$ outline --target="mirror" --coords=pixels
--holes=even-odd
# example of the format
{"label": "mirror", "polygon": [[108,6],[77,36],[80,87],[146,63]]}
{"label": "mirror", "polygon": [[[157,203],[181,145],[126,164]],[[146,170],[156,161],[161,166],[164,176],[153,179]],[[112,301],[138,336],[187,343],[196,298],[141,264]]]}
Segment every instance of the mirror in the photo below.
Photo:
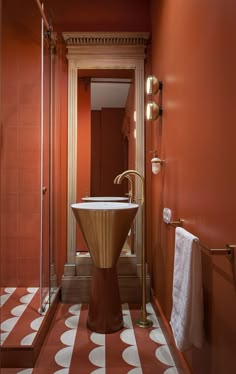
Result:
{"label": "mirror", "polygon": [[135,167],[135,143],[134,98],[134,70],[127,69],[125,70],[103,70],[99,69],[95,70],[84,70],[80,69],[78,72],[78,103],[83,103],[83,106],[78,105],[78,123],[80,123],[81,116],[85,122],[84,112],[87,107],[90,115],[87,116],[87,132],[85,128],[79,140],[81,145],[78,149],[78,160],[84,159],[84,149],[83,145],[86,141],[85,136],[90,137],[90,174],[81,166],[79,170],[78,181],[82,179],[88,178],[87,189],[81,197],[78,192],[78,201],[85,196],[123,196],[128,193],[128,186],[126,182],[119,185],[113,183],[115,177],[125,170],[130,169]]}
{"label": "mirror", "polygon": [[[78,161],[79,165],[77,179],[77,201],[79,202],[84,199],[103,197],[120,197],[128,199],[129,187],[126,178],[122,184],[114,184],[114,178],[125,170],[135,168],[135,145],[134,94],[134,70],[129,69],[89,70],[78,69],[78,126],[83,126],[83,131],[77,130],[81,133],[78,140],[79,146],[77,149]],[[80,229],[77,224],[76,243],[76,250],[81,254],[88,251],[88,249]],[[133,230],[131,230],[124,247],[122,253],[128,255],[134,252],[134,239]],[[90,145],[90,168],[84,167],[84,154],[88,151],[84,149]],[[87,189],[81,197],[81,188],[78,188],[80,180],[87,181]],[[84,121],[81,125],[81,117]],[[87,115],[84,113],[87,109]]]}
{"label": "mirror", "polygon": [[[67,213],[67,264],[75,264],[76,248],[76,223],[71,208],[71,204],[77,201],[77,184],[82,196],[85,193],[86,187],[83,180],[77,180],[77,170],[78,150],[80,146],[79,141],[80,137],[77,131],[81,131],[81,119],[77,117],[77,108],[80,104],[78,100],[78,71],[81,69],[98,70],[130,70],[134,71],[135,85],[134,91],[136,114],[136,136],[135,159],[135,169],[144,175],[144,66],[145,50],[149,37],[149,33],[131,33],[127,32],[119,33],[74,33],[63,33],[63,37],[66,43],[67,48],[68,70],[68,190]],[[137,264],[141,264],[142,234],[142,218],[141,211],[137,213],[136,222],[136,242],[137,246],[136,250]],[[89,165],[90,159],[89,152],[83,157],[83,162]],[[140,196],[141,185],[136,183],[136,194]]]}

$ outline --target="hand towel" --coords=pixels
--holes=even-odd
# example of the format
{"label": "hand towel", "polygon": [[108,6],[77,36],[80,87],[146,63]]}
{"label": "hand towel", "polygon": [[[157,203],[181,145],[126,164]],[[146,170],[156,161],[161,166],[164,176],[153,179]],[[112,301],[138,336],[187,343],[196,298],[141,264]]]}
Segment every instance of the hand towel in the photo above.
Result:
{"label": "hand towel", "polygon": [[170,323],[172,328],[173,333],[177,348],[181,351],[187,350],[193,345],[199,348],[202,348],[203,338],[203,302],[202,279],[201,251],[198,242],[198,238],[181,227],[177,227],[175,235],[175,247],[174,266],[173,285],[172,298],[173,303]]}

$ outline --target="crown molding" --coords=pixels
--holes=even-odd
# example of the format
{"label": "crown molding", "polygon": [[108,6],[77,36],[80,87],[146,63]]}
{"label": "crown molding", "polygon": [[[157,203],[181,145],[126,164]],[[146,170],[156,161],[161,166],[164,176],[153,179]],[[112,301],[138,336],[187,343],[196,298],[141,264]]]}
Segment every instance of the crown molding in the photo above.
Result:
{"label": "crown molding", "polygon": [[100,45],[104,46],[105,45],[140,45],[144,46],[147,45],[150,38],[150,33],[144,32],[85,32],[63,32],[62,35],[65,42],[66,46],[81,46]]}

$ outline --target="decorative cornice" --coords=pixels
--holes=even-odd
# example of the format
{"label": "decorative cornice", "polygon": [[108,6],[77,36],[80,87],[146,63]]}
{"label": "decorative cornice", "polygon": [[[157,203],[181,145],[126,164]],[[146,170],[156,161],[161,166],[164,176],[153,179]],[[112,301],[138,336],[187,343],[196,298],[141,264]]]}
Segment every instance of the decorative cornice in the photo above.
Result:
{"label": "decorative cornice", "polygon": [[78,46],[105,45],[147,45],[150,35],[149,33],[129,32],[64,32],[62,34],[65,42],[67,46]]}

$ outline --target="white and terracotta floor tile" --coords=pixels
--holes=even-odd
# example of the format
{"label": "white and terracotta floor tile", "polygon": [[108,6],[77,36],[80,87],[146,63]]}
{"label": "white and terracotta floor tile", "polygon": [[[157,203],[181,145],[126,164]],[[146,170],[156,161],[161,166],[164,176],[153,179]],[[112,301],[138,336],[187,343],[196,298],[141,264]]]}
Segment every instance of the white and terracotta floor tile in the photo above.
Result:
{"label": "white and terracotta floor tile", "polygon": [[38,313],[39,299],[39,292],[38,288],[6,288],[1,290],[1,297],[4,301],[1,305],[1,321],[0,325],[1,343],[3,346],[24,345],[31,345],[35,337],[37,329],[39,328],[39,324],[43,317]]}
{"label": "white and terracotta floor tile", "polygon": [[[140,309],[135,305],[122,304],[124,325],[123,329],[112,334],[98,334],[87,329],[88,306],[84,304],[60,304],[58,308],[53,321],[34,368],[23,369],[2,369],[1,374],[178,374],[177,370],[157,317],[152,307],[151,303],[147,304],[148,318],[153,321],[153,326],[145,329],[137,326],[136,322],[140,317]],[[4,319],[1,324],[2,333],[9,333],[5,340],[4,345],[10,340],[11,331],[7,326],[11,324],[17,331],[16,335],[18,344],[31,344],[44,316],[39,315],[36,307],[37,299],[37,290],[22,290],[16,298],[16,291],[12,288],[11,293],[14,298],[7,296],[9,292],[4,291],[2,299],[5,306]],[[27,305],[33,310],[32,317],[27,316]],[[18,318],[17,322],[11,322],[11,318]]]}

